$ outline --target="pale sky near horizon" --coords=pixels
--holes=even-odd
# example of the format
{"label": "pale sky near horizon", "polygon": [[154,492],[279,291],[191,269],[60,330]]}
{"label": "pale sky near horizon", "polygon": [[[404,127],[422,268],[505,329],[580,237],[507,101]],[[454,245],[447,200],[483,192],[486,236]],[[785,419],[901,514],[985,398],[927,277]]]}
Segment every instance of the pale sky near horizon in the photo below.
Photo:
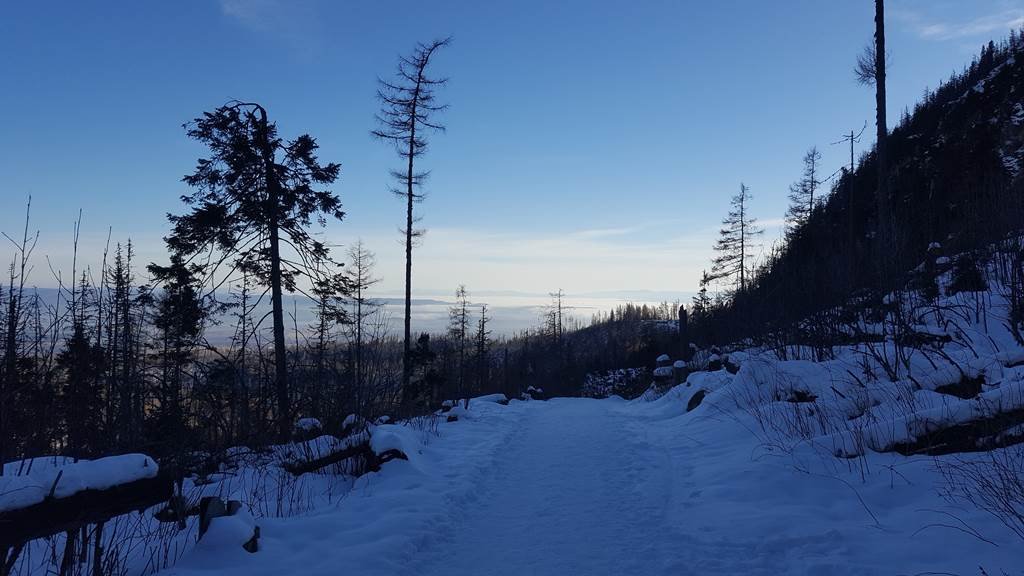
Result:
{"label": "pale sky near horizon", "polygon": [[[789,183],[800,176],[802,154],[817,144],[829,174],[844,162],[849,150],[829,144],[868,123],[859,152],[872,141],[873,93],[854,82],[851,68],[857,54],[872,36],[872,1],[688,2],[655,1],[459,2],[284,0],[195,0],[161,3],[123,0],[99,3],[45,1],[5,3],[0,9],[0,107],[5,113],[0,139],[1,232],[20,233],[26,197],[33,197],[32,227],[42,232],[32,279],[36,285],[54,285],[47,265],[68,270],[73,221],[83,209],[81,252],[95,266],[110,228],[114,242],[133,238],[142,262],[166,260],[160,239],[167,231],[165,212],[182,212],[183,177],[205,151],[183,135],[182,123],[233,98],[263,102],[286,138],[307,132],[319,139],[322,159],[343,164],[335,187],[349,215],[324,233],[331,243],[346,245],[360,237],[377,253],[381,293],[397,293],[402,283],[402,250],[397,232],[404,206],[388,194],[388,170],[398,162],[391,148],[373,139],[376,77],[392,74],[396,57],[420,41],[451,35],[455,42],[436,57],[434,73],[452,78],[438,97],[452,106],[421,165],[432,171],[427,201],[418,208],[428,233],[415,255],[415,287],[419,293],[449,292],[461,283],[476,291],[500,290],[589,292],[626,290],[693,291],[710,258],[717,226],[741,180],[754,191],[753,210],[768,227],[765,244],[777,238]],[[1024,25],[1024,0],[889,0],[887,34],[891,54],[889,116],[893,121],[929,87],[965,66],[983,43]]]}

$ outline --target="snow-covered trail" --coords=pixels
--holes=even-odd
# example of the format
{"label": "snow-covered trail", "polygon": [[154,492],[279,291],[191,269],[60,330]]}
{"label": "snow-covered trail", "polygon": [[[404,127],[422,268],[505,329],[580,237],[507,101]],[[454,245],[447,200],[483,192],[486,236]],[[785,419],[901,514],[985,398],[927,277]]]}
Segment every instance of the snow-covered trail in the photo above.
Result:
{"label": "snow-covered trail", "polygon": [[179,575],[317,575],[358,574],[366,576],[636,575],[640,576],[824,574],[853,575],[940,573],[973,574],[981,564],[997,575],[1005,567],[1020,566],[1021,554],[1012,537],[994,530],[984,531],[999,547],[945,526],[952,512],[972,525],[994,527],[982,512],[951,508],[937,493],[931,461],[878,454],[869,462],[874,472],[863,478],[856,469],[818,473],[796,472],[792,457],[767,450],[751,433],[750,423],[705,407],[686,414],[685,387],[654,401],[555,399],[545,402],[513,402],[507,406],[475,400],[457,422],[442,423],[436,432],[398,424],[377,429],[401,445],[410,460],[389,462],[381,472],[361,477],[340,502],[326,503],[307,516],[261,519],[260,551],[248,555],[239,544],[249,537],[243,530],[236,543],[203,540],[168,572]]}
{"label": "snow-covered trail", "polygon": [[408,573],[431,575],[490,574],[494,575],[647,574],[658,564],[664,530],[661,522],[672,490],[667,454],[644,438],[642,429],[631,425],[630,418],[615,409],[618,404],[585,400],[534,403],[522,422],[521,433],[508,446],[492,472],[490,482],[451,527],[452,533],[422,551],[422,555]]}

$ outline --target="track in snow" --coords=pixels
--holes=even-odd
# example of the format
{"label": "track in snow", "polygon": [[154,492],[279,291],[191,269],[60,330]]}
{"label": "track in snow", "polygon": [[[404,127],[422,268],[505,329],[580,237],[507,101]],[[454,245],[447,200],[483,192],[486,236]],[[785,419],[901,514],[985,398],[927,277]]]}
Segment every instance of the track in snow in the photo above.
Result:
{"label": "track in snow", "polygon": [[664,536],[661,520],[672,489],[667,454],[646,441],[641,430],[634,428],[628,418],[615,412],[613,404],[574,400],[533,404],[522,422],[519,434],[510,440],[474,501],[466,502],[448,527],[451,533],[433,541],[414,557],[409,573],[431,575],[486,574],[490,575],[641,574],[658,565]]}

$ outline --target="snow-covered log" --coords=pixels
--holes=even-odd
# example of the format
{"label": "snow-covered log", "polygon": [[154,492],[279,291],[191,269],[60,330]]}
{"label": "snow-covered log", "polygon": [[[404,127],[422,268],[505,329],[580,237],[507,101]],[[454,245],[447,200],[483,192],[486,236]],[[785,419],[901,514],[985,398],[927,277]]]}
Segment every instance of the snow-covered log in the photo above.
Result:
{"label": "snow-covered log", "polygon": [[151,477],[143,478],[101,489],[87,489],[78,491],[66,497],[46,497],[40,502],[23,507],[0,510],[0,548],[13,546],[32,540],[79,529],[85,525],[101,523],[121,515],[155,506],[170,499],[173,493],[173,481],[170,475],[158,474]]}
{"label": "snow-covered log", "polygon": [[383,449],[375,447],[372,441],[373,428],[370,428],[342,439],[323,436],[303,444],[300,449],[290,450],[287,457],[282,463],[282,467],[296,476],[316,471],[351,458],[362,458],[367,471],[377,471],[384,462],[395,459],[407,459],[406,455],[397,449]]}

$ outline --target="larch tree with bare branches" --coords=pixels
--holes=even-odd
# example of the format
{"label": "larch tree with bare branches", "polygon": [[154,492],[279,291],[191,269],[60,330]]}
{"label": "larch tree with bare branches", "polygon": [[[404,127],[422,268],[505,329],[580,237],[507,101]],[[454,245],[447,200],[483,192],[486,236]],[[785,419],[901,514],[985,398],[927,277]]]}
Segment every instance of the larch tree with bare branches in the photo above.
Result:
{"label": "larch tree with bare branches", "polygon": [[426,133],[444,131],[444,126],[433,119],[434,115],[448,106],[437,102],[435,90],[447,82],[447,78],[435,78],[428,76],[427,69],[434,54],[440,49],[450,44],[450,37],[428,43],[419,43],[410,56],[400,57],[394,83],[379,78],[378,98],[381,103],[381,111],[376,117],[380,127],[371,133],[376,137],[393,144],[405,165],[391,173],[397,184],[392,189],[393,193],[404,200],[406,205],[406,220],[403,232],[405,243],[405,299],[402,385],[404,390],[409,387],[411,375],[411,296],[412,252],[414,243],[423,230],[414,230],[414,204],[423,200],[422,186],[429,173],[416,170],[415,161],[426,153],[428,144]]}

